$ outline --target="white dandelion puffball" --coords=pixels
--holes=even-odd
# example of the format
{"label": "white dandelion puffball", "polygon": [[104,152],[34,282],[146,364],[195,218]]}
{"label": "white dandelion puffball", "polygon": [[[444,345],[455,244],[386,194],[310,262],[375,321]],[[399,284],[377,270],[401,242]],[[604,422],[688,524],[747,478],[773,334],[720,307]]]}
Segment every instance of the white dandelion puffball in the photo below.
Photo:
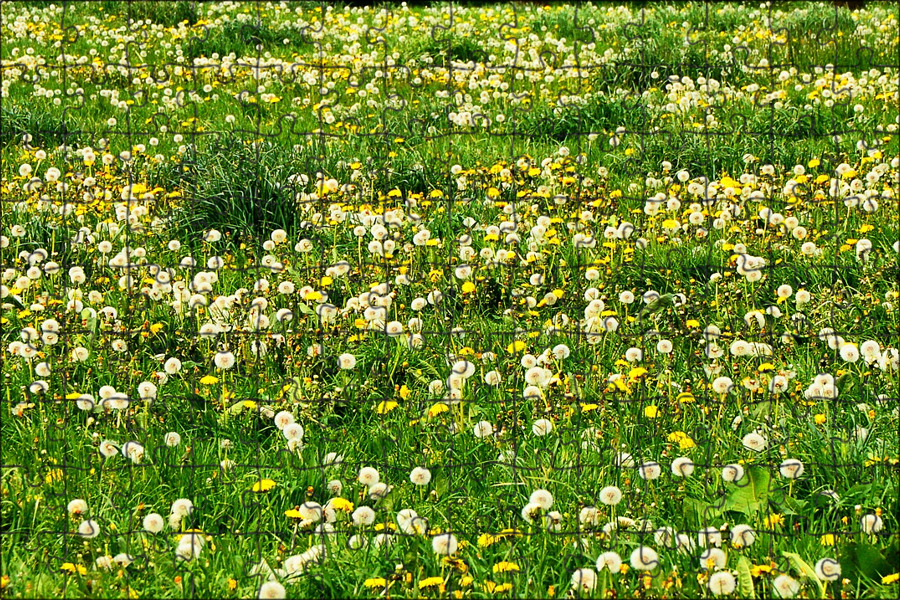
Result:
{"label": "white dandelion puffball", "polygon": [[862,517],[861,522],[861,528],[864,533],[870,534],[879,532],[883,527],[883,522],[880,516],[873,514],[867,514]]}
{"label": "white dandelion puffball", "polygon": [[788,575],[782,574],[775,578],[773,582],[773,588],[780,598],[791,598],[797,595],[800,589],[800,583]]}
{"label": "white dandelion puffball", "polygon": [[573,590],[584,592],[591,592],[595,589],[597,582],[597,573],[593,569],[587,568],[583,568],[575,571],[572,576],[571,581],[571,585]]}
{"label": "white dandelion puffball", "polygon": [[674,475],[682,477],[689,477],[693,472],[695,467],[693,462],[687,457],[678,457],[672,462],[671,469]]}
{"label": "white dandelion puffball", "polygon": [[188,516],[193,510],[193,506],[192,502],[188,499],[182,499],[175,500],[172,505],[171,510],[171,514],[176,515],[180,517]]}
{"label": "white dandelion puffball", "polygon": [[816,576],[823,581],[835,581],[841,576],[841,567],[838,561],[832,558],[822,558],[816,563],[814,568]]}
{"label": "white dandelion puffball", "polygon": [[361,506],[352,513],[352,521],[355,526],[365,526],[370,525],[375,522],[376,515],[373,509],[367,506]]}
{"label": "white dandelion puffball", "polygon": [[143,518],[143,527],[145,531],[155,534],[163,530],[165,522],[162,516],[157,513],[150,513]]}
{"label": "white dandelion puffball", "polygon": [[642,464],[639,468],[639,476],[645,480],[656,480],[661,474],[661,468],[659,464],[653,461],[649,461]]}
{"label": "white dandelion puffball", "polygon": [[619,554],[613,551],[609,551],[602,554],[597,559],[596,564],[597,572],[602,571],[604,567],[612,573],[615,574],[620,572],[622,564],[622,560]]}
{"label": "white dandelion puffball", "polygon": [[754,530],[749,525],[741,524],[731,528],[730,534],[732,543],[739,548],[748,547],[754,543],[756,538]]}
{"label": "white dandelion puffball", "polygon": [[85,500],[81,499],[74,499],[67,504],[67,509],[70,515],[79,515],[84,513],[88,511],[88,506]]}
{"label": "white dandelion puffball", "polygon": [[305,429],[298,423],[292,422],[286,425],[285,425],[282,431],[282,435],[289,441],[298,441],[302,440],[305,434]]}
{"label": "white dandelion puffball", "polygon": [[733,593],[736,587],[736,581],[733,575],[727,571],[718,571],[710,576],[708,583],[708,587],[713,594],[717,596],[725,595],[729,595]]}
{"label": "white dandelion puffball", "polygon": [[267,581],[261,585],[259,592],[258,598],[262,600],[274,600],[286,598],[286,590],[281,584],[276,581]]}
{"label": "white dandelion puffball", "polygon": [[358,476],[358,481],[362,484],[368,486],[372,486],[376,484],[380,481],[380,476],[377,470],[371,467],[364,467],[360,469]]}
{"label": "white dandelion puffball", "polygon": [[355,356],[349,353],[345,353],[340,355],[338,360],[340,368],[344,370],[351,370],[355,367],[357,362]]}
{"label": "white dandelion puffball", "polygon": [[643,571],[649,571],[655,568],[659,562],[658,554],[651,548],[643,546],[640,546],[631,553],[629,562],[630,562],[632,568]]}
{"label": "white dandelion puffball", "polygon": [[634,460],[631,454],[626,452],[618,453],[615,464],[620,467],[631,468],[635,466]]}
{"label": "white dandelion puffball", "polygon": [[744,477],[744,469],[742,465],[738,464],[730,464],[724,466],[722,469],[722,479],[726,482],[738,482]]}
{"label": "white dandelion puffball", "polygon": [[425,486],[431,481],[432,475],[428,469],[421,467],[415,467],[410,474],[410,481],[417,486]]}
{"label": "white dandelion puffball", "polygon": [[550,420],[546,419],[538,419],[533,423],[532,427],[532,431],[535,436],[544,436],[550,433],[553,429],[553,424]]}
{"label": "white dandelion puffball", "polygon": [[715,379],[712,384],[713,391],[718,394],[727,394],[733,389],[734,385],[732,380],[728,377],[723,376]]}
{"label": "white dandelion puffball", "polygon": [[528,502],[522,509],[520,513],[524,521],[530,524],[534,523],[536,519],[540,518],[542,508],[538,503]]}
{"label": "white dandelion puffball", "polygon": [[721,549],[712,547],[714,548],[709,548],[702,553],[700,557],[701,569],[706,570],[719,570],[724,568],[726,563],[726,555]]}
{"label": "white dandelion puffball", "polygon": [[449,533],[443,533],[435,536],[432,540],[432,546],[433,550],[436,554],[449,556],[456,553],[458,546],[458,542],[455,536]]}
{"label": "white dandelion puffball", "polygon": [[766,438],[756,432],[752,432],[745,435],[742,439],[743,446],[749,450],[757,452],[761,452],[766,449],[767,443]]}
{"label": "white dandelion puffball", "polygon": [[276,426],[279,430],[283,430],[285,426],[295,422],[295,419],[291,412],[285,411],[279,411],[274,417],[274,421]]}
{"label": "white dandelion puffball", "polygon": [[473,429],[473,433],[475,437],[481,439],[489,436],[493,434],[494,430],[492,424],[487,421],[480,421],[475,425]]}
{"label": "white dandelion puffball", "polygon": [[722,533],[718,528],[709,526],[704,528],[698,532],[698,544],[702,547],[708,547],[712,546],[719,547],[722,543]]}
{"label": "white dandelion puffball", "polygon": [[779,469],[782,476],[788,479],[798,479],[804,471],[804,467],[801,461],[794,459],[787,459],[782,462]]}
{"label": "white dandelion puffball", "polygon": [[235,364],[235,357],[233,353],[229,352],[217,352],[214,361],[217,368],[221,370],[228,370],[232,368]]}
{"label": "white dandelion puffball", "polygon": [[615,486],[608,486],[601,489],[599,496],[600,501],[605,505],[610,506],[615,506],[621,502],[623,495],[621,490]]}
{"label": "white dandelion puffball", "polygon": [[549,510],[553,504],[554,500],[552,495],[549,491],[542,489],[538,489],[531,494],[529,500],[530,503],[538,505],[543,510]]}
{"label": "white dandelion puffball", "polygon": [[100,526],[95,520],[83,520],[78,527],[78,535],[86,539],[92,539],[97,537],[100,533]]}

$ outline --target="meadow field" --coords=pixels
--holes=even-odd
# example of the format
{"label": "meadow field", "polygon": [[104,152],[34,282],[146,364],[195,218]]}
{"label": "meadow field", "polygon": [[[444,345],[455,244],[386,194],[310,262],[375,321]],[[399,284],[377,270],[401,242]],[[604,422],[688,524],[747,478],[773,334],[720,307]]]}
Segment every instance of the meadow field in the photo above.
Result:
{"label": "meadow field", "polygon": [[829,2],[415,2],[407,3],[63,1],[4,1],[1,6],[2,137],[0,481],[0,598],[896,598],[900,593],[900,283],[900,13],[895,2],[869,2],[857,11]]}

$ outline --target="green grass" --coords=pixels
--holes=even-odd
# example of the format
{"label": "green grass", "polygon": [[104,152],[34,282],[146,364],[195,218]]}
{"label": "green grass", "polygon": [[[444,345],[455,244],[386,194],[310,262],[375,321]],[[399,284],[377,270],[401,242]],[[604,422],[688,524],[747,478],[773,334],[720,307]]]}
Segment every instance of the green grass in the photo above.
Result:
{"label": "green grass", "polygon": [[[806,597],[896,598],[900,560],[897,514],[898,372],[888,364],[847,361],[819,337],[827,326],[858,347],[872,339],[887,353],[898,331],[898,71],[897,13],[893,4],[872,2],[856,13],[827,3],[587,3],[453,4],[453,21],[440,1],[399,4],[241,2],[84,2],[9,2],[3,4],[2,249],[0,563],[4,598],[259,597],[259,561],[281,570],[321,543],[326,555],[296,578],[276,575],[292,597],[420,597],[565,597],[577,569],[594,568],[601,552],[615,550],[625,562],[640,544],[658,551],[660,562],[645,581],[637,571],[601,573],[591,597],[710,597],[697,548],[671,549],[653,533],[668,526],[696,541],[700,527],[723,529],[726,567],[739,583],[731,597],[773,597],[776,575],[790,575]],[[308,500],[324,505],[335,497],[375,510],[375,523],[357,526],[339,509],[328,536],[288,515]],[[551,491],[564,526],[558,534],[520,514],[535,489]],[[127,409],[80,410],[74,394],[100,395],[103,385],[130,395]],[[376,547],[403,509],[415,509],[429,529]],[[167,515],[180,497],[192,500],[196,510],[156,535],[143,530],[147,514]],[[879,205],[850,206],[828,195],[832,177],[871,193]],[[441,390],[462,358],[476,367],[456,404]],[[196,561],[177,559],[178,536],[190,528],[209,536]],[[551,381],[531,396],[526,354],[545,357]],[[305,430],[302,447],[291,447],[272,416],[287,410]],[[661,477],[646,482],[635,467],[617,466],[618,452],[661,464]],[[767,261],[760,281],[737,271],[739,247]],[[392,490],[378,499],[358,479],[361,467],[375,467]],[[101,454],[102,441],[142,443],[142,460]],[[438,528],[463,542],[450,562],[431,549]],[[823,557],[840,561],[840,579],[825,584],[809,573]],[[754,527],[757,541],[743,550],[729,545],[728,532],[741,523]],[[600,527],[618,517],[653,521],[649,533],[628,526],[604,536]],[[836,379],[837,399],[805,394],[822,372]],[[732,356],[735,340],[770,344],[771,355]],[[19,343],[58,320],[60,337],[34,341],[35,357]],[[719,326],[722,357],[708,358],[704,327]],[[742,438],[758,428],[769,440],[761,454],[743,447]],[[722,466],[741,461],[747,473],[739,484],[722,481]],[[778,472],[788,458],[802,460],[805,473],[794,482]],[[692,476],[680,479],[669,468],[682,455],[696,464]],[[877,534],[862,533],[859,520],[878,511],[884,524]],[[102,533],[91,540],[75,533],[85,518],[98,521]],[[616,507],[601,504],[601,489],[615,485],[624,495]],[[409,480],[416,466],[429,468],[432,481],[420,488]],[[699,214],[707,182],[718,185],[716,202]],[[592,505],[601,513],[593,531],[578,519]],[[776,374],[790,378],[783,395],[766,392]],[[721,375],[733,379],[733,391],[719,395],[711,385]],[[618,328],[603,333],[590,313],[614,318]],[[87,501],[87,514],[69,515],[66,506],[76,497]],[[629,238],[607,239],[625,220],[635,227]],[[138,200],[125,212],[123,190],[136,183]],[[235,366],[221,370],[214,359],[227,348]],[[477,438],[472,428],[488,421],[497,435]],[[131,565],[101,566],[121,553],[132,555]],[[854,251],[861,238],[873,244],[867,261]],[[554,424],[547,436],[532,433],[539,418]],[[49,65],[62,53],[73,58],[63,72]],[[779,213],[782,223],[767,226],[763,207]],[[666,199],[657,216],[647,202],[659,193]],[[158,387],[154,400],[139,398],[148,381]],[[44,181],[38,192],[23,189],[34,175]],[[791,196],[784,186],[803,177],[803,188]],[[340,369],[342,354],[355,356],[354,369]],[[325,465],[328,452],[344,456],[343,464]],[[561,343],[571,354],[562,360],[550,354]],[[650,289],[662,297],[650,305],[640,298]],[[170,357],[182,368],[161,378]],[[262,479],[275,482],[267,492],[252,491]],[[495,369],[503,379],[496,387],[484,380]],[[516,449],[515,468],[499,455]],[[384,335],[399,322],[402,336]],[[354,534],[368,546],[351,549]]]}

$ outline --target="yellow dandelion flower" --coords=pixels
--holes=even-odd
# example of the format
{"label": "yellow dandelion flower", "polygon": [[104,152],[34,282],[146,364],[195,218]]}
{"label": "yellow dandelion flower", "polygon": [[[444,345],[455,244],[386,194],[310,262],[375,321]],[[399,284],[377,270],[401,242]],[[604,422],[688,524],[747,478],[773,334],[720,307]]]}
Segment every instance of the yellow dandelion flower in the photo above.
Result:
{"label": "yellow dandelion flower", "polygon": [[276,481],[269,479],[262,479],[254,484],[252,488],[252,492],[259,493],[266,492],[276,487]]}
{"label": "yellow dandelion flower", "polygon": [[429,417],[433,418],[440,414],[448,411],[449,407],[444,403],[437,403],[430,408],[428,413]]}
{"label": "yellow dandelion flower", "polygon": [[387,586],[387,582],[385,578],[375,577],[377,578],[370,578],[365,580],[363,585],[370,589],[384,588]]}
{"label": "yellow dandelion flower", "polygon": [[501,573],[515,571],[517,572],[520,571],[520,567],[516,563],[505,561],[501,561],[493,566],[493,573]]}
{"label": "yellow dandelion flower", "polygon": [[376,409],[376,413],[380,415],[385,414],[391,411],[397,407],[398,403],[394,401],[382,401],[377,405]]}
{"label": "yellow dandelion flower", "polygon": [[65,563],[61,566],[61,570],[74,574],[77,573],[81,575],[87,575],[87,570],[84,566],[80,565],[76,565],[72,563]]}
{"label": "yellow dandelion flower", "polygon": [[421,580],[418,585],[418,589],[424,589],[430,587],[442,586],[444,582],[442,577],[434,576],[436,577],[431,577]]}
{"label": "yellow dandelion flower", "polygon": [[637,367],[630,370],[629,375],[629,379],[635,380],[642,376],[647,374],[649,372],[645,368],[641,367]]}
{"label": "yellow dandelion flower", "polygon": [[200,379],[200,384],[205,385],[212,385],[218,383],[219,379],[211,375],[206,375]]}
{"label": "yellow dandelion flower", "polygon": [[774,513],[764,518],[764,523],[767,528],[777,525],[781,525],[784,523],[784,519],[782,515]]}
{"label": "yellow dandelion flower", "polygon": [[520,340],[516,340],[510,344],[507,348],[507,353],[515,353],[524,351],[527,346],[525,342]]}
{"label": "yellow dandelion flower", "polygon": [[346,499],[340,497],[336,497],[331,500],[331,506],[336,510],[340,510],[348,513],[354,511],[354,504],[350,501]]}

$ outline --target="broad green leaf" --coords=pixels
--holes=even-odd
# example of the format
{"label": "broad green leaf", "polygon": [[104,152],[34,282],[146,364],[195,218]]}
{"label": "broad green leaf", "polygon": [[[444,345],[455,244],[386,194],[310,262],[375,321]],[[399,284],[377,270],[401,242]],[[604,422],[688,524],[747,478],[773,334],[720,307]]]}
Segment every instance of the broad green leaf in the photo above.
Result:
{"label": "broad green leaf", "polygon": [[717,518],[721,516],[723,509],[717,506],[712,505],[707,502],[693,498],[684,498],[683,505],[683,513],[686,520],[693,525],[698,526],[707,524],[710,519]]}
{"label": "broad green leaf", "polygon": [[449,488],[449,478],[445,476],[439,476],[435,478],[435,479],[433,488],[439,497],[444,496],[448,492]]}
{"label": "broad green leaf", "polygon": [[738,589],[741,598],[755,598],[755,593],[751,570],[751,564],[749,560],[746,556],[741,556],[738,561],[736,567],[738,578]]}
{"label": "broad green leaf", "polygon": [[779,507],[781,511],[786,515],[800,515],[805,514],[805,509],[808,503],[803,500],[799,500],[789,496],[785,496]]}
{"label": "broad green leaf", "polygon": [[745,484],[742,480],[741,485],[733,487],[727,496],[723,510],[732,511],[751,514],[766,508],[769,496],[770,476],[768,469],[758,466],[752,466],[747,469]]}
{"label": "broad green leaf", "polygon": [[783,552],[783,556],[788,559],[791,564],[795,569],[806,577],[812,580],[818,590],[818,598],[825,598],[825,588],[823,584],[816,575],[814,569],[797,554],[795,553]]}
{"label": "broad green leaf", "polygon": [[297,304],[298,308],[302,313],[308,315],[312,315],[316,312],[311,308],[304,302],[298,302]]}
{"label": "broad green leaf", "polygon": [[879,549],[869,544],[862,544],[855,542],[846,546],[843,550],[840,562],[846,575],[853,575],[857,578],[861,575],[871,579],[878,579],[896,571],[884,557]]}

